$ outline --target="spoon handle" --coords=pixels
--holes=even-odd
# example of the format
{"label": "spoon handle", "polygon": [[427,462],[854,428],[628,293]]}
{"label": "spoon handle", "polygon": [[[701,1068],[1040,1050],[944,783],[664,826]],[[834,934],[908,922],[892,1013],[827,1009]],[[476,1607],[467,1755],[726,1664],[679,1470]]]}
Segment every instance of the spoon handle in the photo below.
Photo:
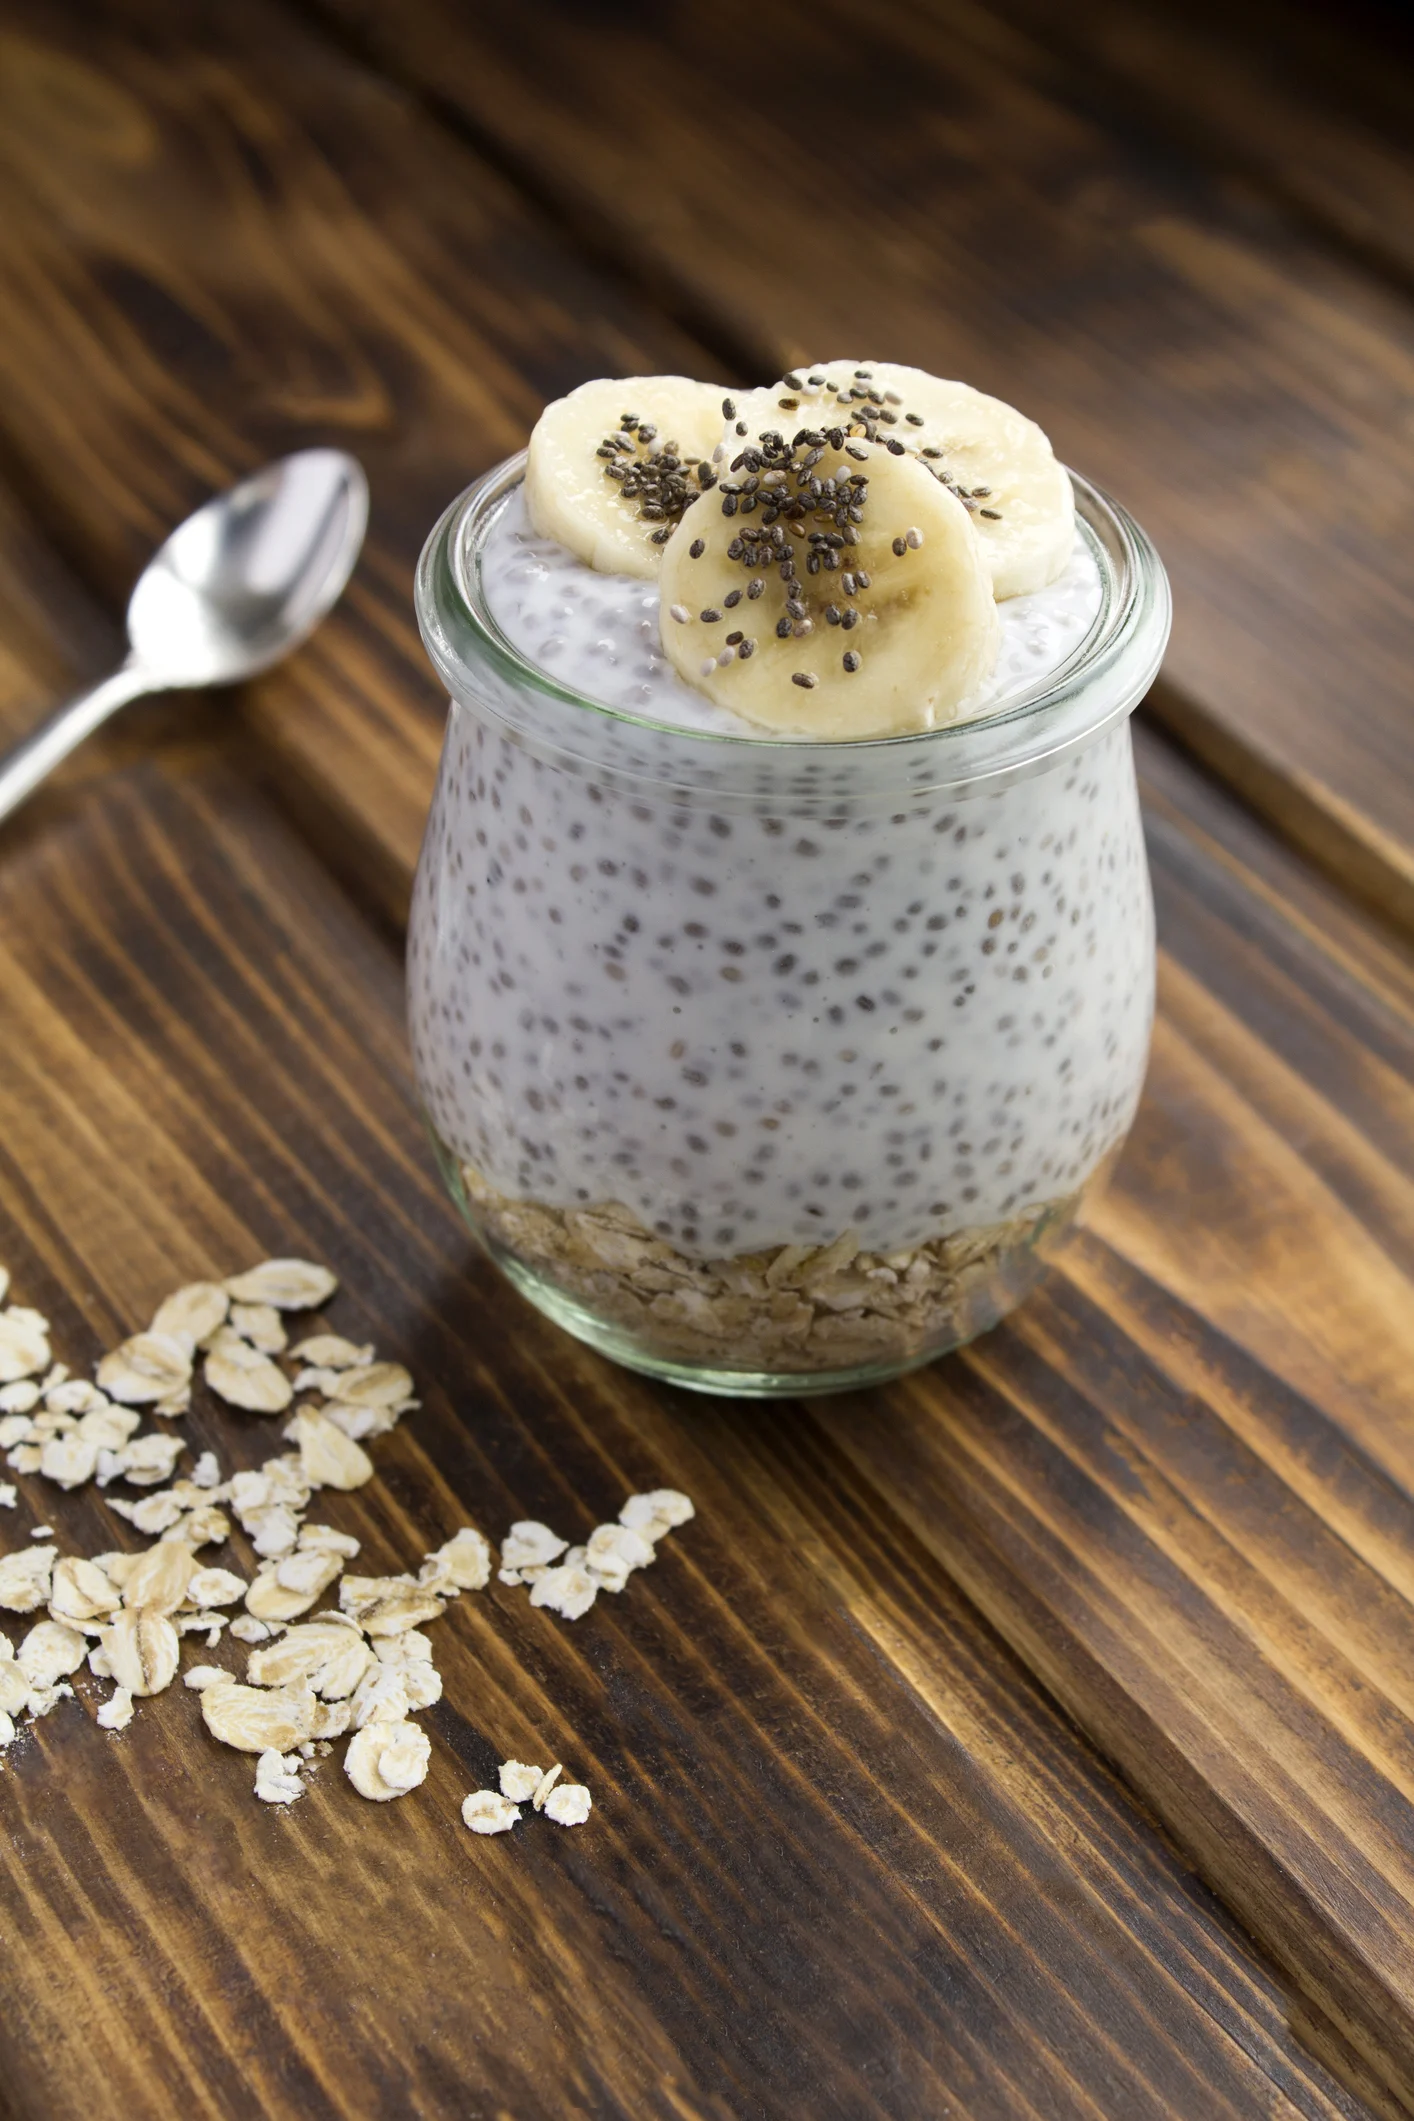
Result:
{"label": "spoon handle", "polygon": [[9,815],[58,764],[119,707],[149,691],[159,689],[150,673],[131,660],[89,689],[72,698],[0,760],[0,821]]}

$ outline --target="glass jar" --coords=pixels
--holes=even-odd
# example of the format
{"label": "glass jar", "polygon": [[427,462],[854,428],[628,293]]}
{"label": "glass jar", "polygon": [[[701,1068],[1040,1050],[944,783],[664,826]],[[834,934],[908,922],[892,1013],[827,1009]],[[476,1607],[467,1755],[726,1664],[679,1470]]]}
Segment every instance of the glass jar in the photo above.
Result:
{"label": "glass jar", "polygon": [[524,470],[518,457],[468,488],[432,532],[417,573],[418,620],[452,706],[416,883],[409,944],[410,1029],[419,1090],[445,1177],[470,1226],[516,1287],[557,1322],[626,1365],[708,1392],[769,1396],[850,1388],[921,1365],[988,1328],[1023,1298],[1099,1186],[1130,1125],[1144,1076],[1154,991],[1153,919],[1127,718],[1155,676],[1169,629],[1168,583],[1152,546],[1122,509],[1076,478],[1077,513],[1102,574],[1100,613],[1071,658],[993,717],[880,741],[819,743],[703,733],[641,719],[580,696],[520,656],[489,616],[479,576],[486,530]]}

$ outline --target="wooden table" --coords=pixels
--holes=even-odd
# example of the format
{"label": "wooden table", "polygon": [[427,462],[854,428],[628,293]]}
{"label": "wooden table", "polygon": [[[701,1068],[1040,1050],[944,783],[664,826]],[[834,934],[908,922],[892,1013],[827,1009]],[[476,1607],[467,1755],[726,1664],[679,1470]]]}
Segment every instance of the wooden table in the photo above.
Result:
{"label": "wooden table", "polygon": [[[685,1487],[700,1516],[629,1595],[571,1629],[498,1585],[441,1621],[432,1775],[413,1799],[373,1811],[329,1773],[286,1815],[251,1802],[249,1762],[212,1744],[180,1688],[115,1740],[93,1724],[96,1689],[37,1725],[0,1767],[0,2110],[32,2115],[963,2116],[969,2121],[1409,2115],[1414,2097],[1414,798],[1408,679],[1414,382],[1414,92],[1392,53],[1309,12],[1158,0],[890,0],[810,8],[262,0],[196,14],[177,0],[8,0],[0,24],[0,725],[9,736],[112,655],[125,587],[150,544],[205,491],[280,450],[323,439],[356,449],[373,478],[374,530],[347,601],[305,654],[238,699],[141,707],[73,764],[0,839],[0,1260],[83,1361],[141,1323],[175,1283],[276,1251],[330,1259],[345,1280],[343,1325],[412,1365],[426,1405],[378,1448],[379,1480],[339,1506],[372,1567],[400,1568],[468,1517],[494,1534],[519,1515],[586,1529],[637,1485]],[[971,377],[1026,406],[1158,536],[1177,588],[1175,646],[1138,732],[1162,943],[1159,1019],[1144,1110],[1096,1223],[1019,1315],[965,1354],[871,1397],[772,1408],[698,1402],[615,1370],[529,1312],[477,1257],[436,1183],[413,1111],[402,1031],[399,936],[443,715],[410,618],[411,564],[432,517],[470,476],[521,443],[541,401],[593,373],[675,369],[748,381],[864,334],[873,351]],[[584,1831],[478,1841],[456,1811],[505,1753],[570,1760],[597,1797]],[[102,1500],[27,1481],[5,1545],[43,1519],[79,1552],[115,1543]]]}

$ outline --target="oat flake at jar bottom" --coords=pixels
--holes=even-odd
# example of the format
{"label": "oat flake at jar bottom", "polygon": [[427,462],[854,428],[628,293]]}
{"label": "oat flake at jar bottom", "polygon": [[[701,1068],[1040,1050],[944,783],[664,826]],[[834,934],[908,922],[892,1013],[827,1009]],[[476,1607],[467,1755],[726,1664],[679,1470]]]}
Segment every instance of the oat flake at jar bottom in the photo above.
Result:
{"label": "oat flake at jar bottom", "polygon": [[612,638],[590,644],[620,675],[615,706],[579,693],[514,646],[487,593],[520,501],[521,458],[469,488],[435,528],[416,585],[422,634],[452,697],[444,754],[416,883],[409,952],[411,1039],[420,1092],[446,1178],[469,1223],[513,1283],[559,1324],[627,1365],[708,1392],[769,1396],[850,1388],[919,1366],[988,1328],[1023,1298],[1100,1183],[1132,1120],[1144,1072],[1154,996],[1154,930],[1127,718],[1155,676],[1170,622],[1167,583],[1152,546],[1124,511],[1076,478],[1078,537],[1098,572],[1095,617],[1038,681],[1018,676],[986,717],[887,739],[821,743],[655,719],[651,682],[631,708]]}

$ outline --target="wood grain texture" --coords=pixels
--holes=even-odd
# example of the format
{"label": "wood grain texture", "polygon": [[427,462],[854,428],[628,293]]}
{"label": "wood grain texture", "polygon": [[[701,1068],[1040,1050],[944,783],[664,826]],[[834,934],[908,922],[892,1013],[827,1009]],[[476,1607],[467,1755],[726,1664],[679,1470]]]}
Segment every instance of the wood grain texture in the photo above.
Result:
{"label": "wood grain texture", "polygon": [[1042,1295],[956,1363],[940,1365],[890,1394],[895,1421],[877,1426],[862,1406],[826,1405],[817,1417],[1143,1791],[1250,1923],[1409,2099],[1412,2088],[1410,1674],[1414,1522],[1410,1376],[1414,1376],[1414,1003],[1406,965],[1352,960],[1340,915],[1330,929],[1307,902],[1296,918],[1248,873],[1218,805],[1199,854],[1191,826],[1211,801],[1151,750],[1148,823],[1162,937],[1161,1008],[1145,1102],[1113,1190]]}
{"label": "wood grain texture", "polygon": [[574,256],[496,174],[421,121],[414,105],[261,1],[203,15],[198,38],[189,11],[160,1],[154,8],[10,6],[0,39],[0,449],[57,543],[117,607],[152,546],[200,498],[266,458],[320,440],[351,448],[370,470],[374,516],[365,558],[337,618],[302,657],[251,692],[249,710],[286,786],[369,893],[392,911],[419,842],[444,711],[411,620],[411,569],[431,523],[471,476],[522,444],[542,402],[590,374],[702,365],[680,332]]}
{"label": "wood grain texture", "polygon": [[[846,0],[820,0],[804,38],[794,16],[736,0],[670,10],[487,6],[470,15],[451,0],[417,0],[392,12],[359,0],[319,0],[320,9],[466,121],[584,232],[730,345],[779,363],[864,351],[967,377],[1022,406],[1048,427],[1059,451],[1130,504],[1155,537],[1175,578],[1176,632],[1156,710],[1307,848],[1414,927],[1414,796],[1405,647],[1413,608],[1408,417],[1414,390],[1414,315],[1405,299],[1309,236],[1274,206],[1134,123],[1131,97],[1076,91],[1073,66],[969,0],[879,0],[864,17]],[[751,52],[729,95],[699,92],[733,51]]]}
{"label": "wood grain texture", "polygon": [[[1030,1842],[1031,1795],[1015,1798],[987,1840],[964,1805],[928,1812],[936,1760],[912,1757],[898,1840],[845,1758],[890,1746],[966,1692],[951,1655],[962,1622],[939,1557],[1136,1780],[1292,1972],[1334,2055],[1346,2029],[1393,2098],[1409,2083],[1407,1705],[1397,1652],[1407,1626],[1411,992],[1409,961],[1153,744],[1144,748],[1166,952],[1155,1072],[1131,1153],[1093,1235],[1016,1326],[898,1392],[814,1418],[701,1413],[617,1375],[533,1322],[437,1232],[413,1137],[383,1112],[398,1048],[389,965],[272,823],[191,756],[95,811],[86,790],[21,822],[26,898],[8,993],[40,1026],[7,1043],[26,1166],[0,1183],[50,1288],[89,1290],[88,1330],[109,1335],[189,1261],[224,1260],[229,1241],[348,1243],[380,1334],[431,1360],[522,1483],[486,1493],[554,1515],[556,1455],[728,1483],[710,1492],[752,1526],[753,1629],[768,1649],[721,1682],[721,1551],[683,1628],[703,1656],[670,1667],[705,1737],[728,1746],[722,1789],[675,1847],[667,1902],[625,1862],[616,1879],[649,1909],[656,1941],[622,1963],[614,1927],[536,1933],[528,1902],[502,1929],[524,1961],[449,1960],[451,1985],[504,1998],[485,2110],[537,2111],[536,2041],[586,2112],[606,2093],[568,2073],[564,2012],[580,1967],[601,1979],[629,2110],[768,2111],[809,2079],[811,2054],[850,2046],[839,2111],[1213,2113],[1268,2096],[1272,2034],[1209,2004],[1260,2074],[1234,2086],[1199,2041],[1203,2087],[1123,2025],[1141,2077],[1128,2079],[1041,1976],[1103,1991],[1119,1948],[1054,1852],[1079,1847],[1069,1822]],[[702,363],[671,327],[568,254],[509,190],[399,99],[270,9],[225,16],[179,64],[168,9],[13,14],[3,263],[18,298],[0,435],[46,514],[111,598],[147,540],[202,489],[271,449],[322,434],[360,448],[383,496],[378,538],[346,614],[248,708],[263,758],[312,800],[348,868],[390,909],[406,890],[440,719],[404,605],[411,553],[438,500],[524,428],[544,392],[596,367]],[[800,1746],[767,1780],[773,1802],[811,1782],[840,1799],[830,1832],[898,1852],[888,1883],[784,1832],[721,1883],[711,1864],[761,1785],[760,1739]],[[410,2065],[390,2031],[421,1997],[362,1963],[343,2027],[370,2012],[369,2100],[441,2097],[456,2078],[451,2004]],[[1344,308],[1309,342],[1280,327],[1288,412],[1365,433],[1396,399],[1327,403]],[[1078,298],[1132,255],[1132,196],[1106,237],[1101,154],[1077,184],[1071,120],[1050,137],[1080,232]],[[304,2027],[337,1954],[261,2009],[280,2034],[268,2097],[331,2099]],[[183,2035],[217,2014],[216,2056],[257,1987],[222,1959],[218,2004],[196,1984],[174,2021]],[[469,1498],[483,1470],[443,1404],[421,1444]],[[1310,642],[1236,568],[1231,608],[1304,657]],[[1025,1844],[1019,1867],[997,1873],[993,1931],[962,1892],[975,1860]],[[784,1559],[761,1527],[794,1522],[814,1467],[834,1498]],[[686,1807],[681,1723],[649,1723],[654,1760]],[[449,1918],[440,1854],[412,1953],[426,1962]],[[768,2016],[699,2069],[703,2045],[751,1992]],[[731,1972],[674,1956],[681,1937],[744,1940]],[[998,1773],[1010,1745],[978,1711],[962,1751]],[[31,1920],[52,1940],[66,1888],[55,1857]],[[183,1971],[217,1946],[193,1915],[168,1956]],[[916,1881],[943,1848],[963,1878],[915,1901]],[[1224,399],[1250,318],[1223,340],[1213,403]],[[1223,564],[1285,552],[1298,513]],[[1128,377],[1160,423],[1173,374]],[[164,1811],[143,1852],[195,1850]],[[65,1993],[122,1982],[117,1959],[96,1980],[71,1958]],[[984,1940],[987,1982],[960,1971],[958,1938]],[[648,40],[625,152],[660,62]],[[858,1902],[859,1931],[847,1946],[827,1909]],[[276,1940],[304,1901],[295,1892],[258,1932]],[[1138,1912],[1147,1884],[1117,1924],[1157,1954]],[[732,333],[771,332],[746,306],[747,274]],[[23,2066],[33,2104],[43,2077],[38,2035]],[[992,81],[967,61],[961,111]],[[160,1933],[165,1903],[155,1885],[142,1922]],[[898,284],[920,305],[918,253]]]}
{"label": "wood grain texture", "polygon": [[1414,288],[1414,52],[1407,18],[1378,4],[1333,10],[1307,0],[1246,0],[1239,9],[1211,0],[1104,0],[1077,11],[1044,0],[991,0],[973,19],[977,34],[988,37],[1005,63],[1008,22],[1076,60],[1078,94],[1094,70],[1100,100],[1113,104],[1115,88],[1182,138],[1204,160],[1240,172],[1298,210],[1313,228],[1406,288]]}
{"label": "wood grain texture", "polygon": [[[682,1483],[701,1512],[648,1573],[571,1629],[502,1586],[463,1599],[432,1629],[447,1694],[424,1719],[435,1740],[429,1783],[399,1805],[365,1805],[330,1761],[288,1816],[253,1801],[250,1760],[216,1747],[180,1686],[114,1738],[93,1724],[93,1683],[10,1750],[0,1771],[0,2068],[13,2115],[494,2117],[966,2117],[966,2121],[1357,2121],[1367,2107],[1306,2056],[1287,2028],[1281,1984],[842,1449],[802,1411],[705,1406],[626,1376],[549,1328],[480,1263],[437,1188],[404,1079],[399,962],[236,769],[214,726],[69,798],[46,790],[0,857],[0,1253],[82,1365],[180,1280],[278,1250],[331,1259],[345,1279],[332,1321],[411,1362],[426,1405],[376,1448],[378,1480],[354,1496],[321,1496],[319,1515],[357,1533],[370,1567],[401,1567],[469,1517],[495,1532],[522,1513],[585,1530],[633,1485]],[[460,1798],[508,1754],[563,1757],[596,1794],[587,1828],[478,1842],[457,1821]],[[0,1537],[20,1545],[38,1512],[80,1551],[133,1542],[97,1496],[30,1483]],[[186,1427],[228,1465],[258,1462],[276,1443],[272,1424],[212,1410],[199,1393]],[[0,545],[0,628],[13,609]]]}

